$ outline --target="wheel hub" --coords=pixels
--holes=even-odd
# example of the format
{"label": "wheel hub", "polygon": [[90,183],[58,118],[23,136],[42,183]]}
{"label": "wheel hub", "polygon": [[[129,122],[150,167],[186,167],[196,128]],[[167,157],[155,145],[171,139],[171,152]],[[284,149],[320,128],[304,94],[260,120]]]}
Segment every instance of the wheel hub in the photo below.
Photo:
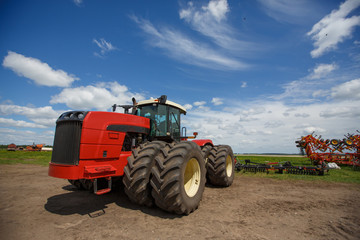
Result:
{"label": "wheel hub", "polygon": [[232,163],[232,159],[230,155],[228,155],[226,159],[226,173],[228,177],[231,177],[232,173],[232,168],[233,170]]}
{"label": "wheel hub", "polygon": [[185,191],[189,198],[195,196],[198,191],[200,185],[201,177],[201,173],[200,166],[197,160],[198,159],[192,158],[187,163],[184,176],[184,187]]}

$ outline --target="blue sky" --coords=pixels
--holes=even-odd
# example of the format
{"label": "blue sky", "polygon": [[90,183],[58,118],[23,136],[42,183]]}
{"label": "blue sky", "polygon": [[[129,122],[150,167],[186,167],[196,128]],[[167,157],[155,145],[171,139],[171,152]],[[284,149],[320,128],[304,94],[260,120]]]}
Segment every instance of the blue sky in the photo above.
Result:
{"label": "blue sky", "polygon": [[273,152],[296,153],[295,140],[314,131],[325,138],[342,138],[344,134],[360,131],[360,0],[333,1],[327,0],[271,0],[143,1],[98,1],[94,0],[32,1],[14,1],[0,2],[0,80],[0,144],[29,144],[33,142],[52,144],[56,119],[60,113],[69,110],[94,110],[109,111],[112,104],[129,104],[133,95],[139,100],[159,97],[164,94],[168,95],[168,99],[185,106],[188,111],[182,122],[189,132],[199,131],[199,138],[210,138],[217,144],[230,144],[235,152]]}

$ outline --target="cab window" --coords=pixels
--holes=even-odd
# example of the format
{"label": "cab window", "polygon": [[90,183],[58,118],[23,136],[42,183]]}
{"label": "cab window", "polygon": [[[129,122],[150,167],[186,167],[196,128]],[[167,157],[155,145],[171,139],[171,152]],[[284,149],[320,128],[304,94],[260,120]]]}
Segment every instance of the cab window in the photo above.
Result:
{"label": "cab window", "polygon": [[148,118],[150,119],[150,125],[151,131],[150,135],[155,136],[166,136],[167,128],[167,115],[166,106],[164,105],[146,105],[144,106],[139,106],[137,110],[136,115]]}
{"label": "cab window", "polygon": [[180,138],[180,110],[176,108],[170,107],[169,108],[169,131],[174,138]]}

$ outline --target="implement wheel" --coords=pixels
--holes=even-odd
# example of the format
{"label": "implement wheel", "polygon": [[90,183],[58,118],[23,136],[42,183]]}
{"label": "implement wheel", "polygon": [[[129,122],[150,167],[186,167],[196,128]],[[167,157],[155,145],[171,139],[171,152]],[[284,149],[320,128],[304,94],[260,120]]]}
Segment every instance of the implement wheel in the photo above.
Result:
{"label": "implement wheel", "polygon": [[151,169],[154,165],[154,159],[157,155],[161,148],[165,146],[165,143],[160,141],[153,141],[142,144],[137,148],[133,150],[132,155],[128,159],[128,164],[125,166],[124,171],[123,181],[124,185],[124,190],[126,194],[132,202],[142,205],[151,206],[153,205],[154,201],[151,195],[151,186],[149,182],[151,175]]}
{"label": "implement wheel", "polygon": [[156,159],[155,165],[152,170],[152,175],[151,184],[153,188],[152,195],[155,200],[156,205],[165,211],[172,212],[179,214],[189,214],[198,208],[205,186],[205,164],[200,147],[196,143],[184,141],[185,142],[176,143],[167,145],[161,152]]}
{"label": "implement wheel", "polygon": [[226,145],[220,145],[213,148],[210,152],[208,159],[207,167],[207,171],[210,183],[216,186],[222,186],[226,187],[231,185],[234,179],[234,157],[233,152],[230,146]]}

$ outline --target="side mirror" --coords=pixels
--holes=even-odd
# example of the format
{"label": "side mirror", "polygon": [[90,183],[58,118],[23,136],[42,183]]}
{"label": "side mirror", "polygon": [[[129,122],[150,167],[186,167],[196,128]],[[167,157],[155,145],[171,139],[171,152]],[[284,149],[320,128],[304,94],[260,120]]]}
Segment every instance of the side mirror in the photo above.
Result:
{"label": "side mirror", "polygon": [[193,136],[190,136],[187,138],[191,139],[195,139],[198,134],[198,132],[193,132]]}

